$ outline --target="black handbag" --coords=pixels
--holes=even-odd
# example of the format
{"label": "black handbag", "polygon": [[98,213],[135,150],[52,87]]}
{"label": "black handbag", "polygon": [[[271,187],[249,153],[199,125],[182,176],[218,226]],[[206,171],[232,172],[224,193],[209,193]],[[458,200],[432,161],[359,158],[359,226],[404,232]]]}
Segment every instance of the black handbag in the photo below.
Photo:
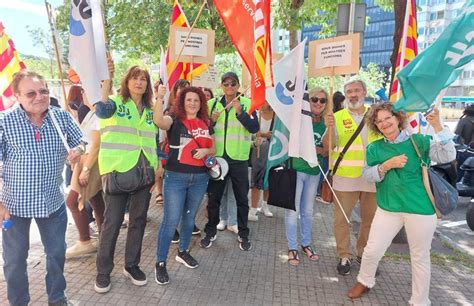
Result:
{"label": "black handbag", "polygon": [[106,174],[102,176],[102,180],[103,188],[104,192],[111,195],[117,195],[127,193],[132,193],[136,192],[153,185],[155,180],[154,175],[155,174],[154,169],[145,162],[143,154],[142,156],[141,154],[139,160],[136,165],[129,170],[125,172],[119,172],[115,171]]}
{"label": "black handbag", "polygon": [[269,197],[267,203],[270,205],[296,211],[295,205],[296,185],[296,181],[297,175],[296,170],[292,169],[288,164],[283,164],[270,169],[269,174],[268,180],[269,184]]}

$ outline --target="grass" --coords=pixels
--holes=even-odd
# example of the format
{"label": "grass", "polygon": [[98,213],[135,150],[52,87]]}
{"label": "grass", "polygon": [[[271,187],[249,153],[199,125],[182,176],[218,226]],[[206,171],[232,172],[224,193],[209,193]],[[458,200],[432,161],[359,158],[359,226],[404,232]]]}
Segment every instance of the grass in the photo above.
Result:
{"label": "grass", "polygon": [[[474,260],[470,256],[465,253],[453,248],[447,243],[443,241],[443,245],[451,250],[455,255],[449,255],[443,254],[436,252],[431,252],[431,260],[432,264],[448,267],[454,265],[461,265],[466,268],[469,272],[474,273]],[[410,259],[409,254],[404,254],[388,252],[385,255],[387,258],[400,261],[409,261]]]}

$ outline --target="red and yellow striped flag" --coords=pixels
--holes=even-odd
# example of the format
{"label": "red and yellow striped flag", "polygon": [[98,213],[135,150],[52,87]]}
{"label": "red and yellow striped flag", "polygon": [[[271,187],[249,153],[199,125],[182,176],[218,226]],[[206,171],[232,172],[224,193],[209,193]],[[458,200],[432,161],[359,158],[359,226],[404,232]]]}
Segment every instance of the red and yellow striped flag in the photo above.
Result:
{"label": "red and yellow striped flag", "polygon": [[17,51],[15,50],[13,41],[6,35],[2,22],[0,22],[0,111],[9,108],[12,104],[9,98],[12,96],[13,92],[11,86],[12,79],[14,74],[22,69],[26,68],[25,64],[21,60]]}
{"label": "red and yellow striped flag", "polygon": [[[176,65],[174,70],[171,71],[175,65],[174,61],[170,60],[169,49],[166,54],[166,62],[168,78],[168,87],[171,92],[174,83],[179,79],[185,79],[191,82],[191,78],[197,76],[202,73],[207,69],[207,65],[203,64],[193,64],[192,68],[192,76],[191,73],[191,63],[186,63],[180,62]],[[190,27],[189,23],[178,1],[179,0],[174,0],[171,17],[171,26]]]}
{"label": "red and yellow striped flag", "polygon": [[[418,55],[417,36],[417,31],[416,8],[415,0],[407,0],[406,15],[403,33],[400,43],[397,58],[395,70],[395,76],[391,87],[390,98],[390,102],[397,102],[397,91],[399,91],[399,84],[397,79],[396,74],[411,61]],[[400,87],[399,98],[402,94]],[[403,56],[403,62],[401,61]]]}

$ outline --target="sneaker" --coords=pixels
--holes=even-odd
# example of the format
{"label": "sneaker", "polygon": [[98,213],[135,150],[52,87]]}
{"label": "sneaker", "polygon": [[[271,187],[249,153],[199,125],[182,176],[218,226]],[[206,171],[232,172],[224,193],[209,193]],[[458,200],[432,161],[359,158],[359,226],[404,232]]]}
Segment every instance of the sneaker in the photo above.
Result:
{"label": "sneaker", "polygon": [[261,204],[261,210],[266,217],[273,217],[273,213],[269,210],[267,203],[263,201]]}
{"label": "sneaker", "polygon": [[192,235],[198,235],[202,232],[201,231],[195,224],[192,232]]}
{"label": "sneaker", "polygon": [[252,247],[252,245],[249,239],[247,238],[242,238],[239,236],[238,235],[239,246],[242,251],[249,251]]}
{"label": "sneaker", "polygon": [[200,246],[203,248],[208,248],[212,246],[212,242],[216,239],[216,235],[212,236],[206,234],[204,238],[200,240]]}
{"label": "sneaker", "polygon": [[217,226],[217,230],[222,231],[226,228],[227,222],[225,220],[221,220]]}
{"label": "sneaker", "polygon": [[258,219],[257,212],[258,212],[257,208],[250,208],[249,210],[248,217],[248,221],[258,221]]}
{"label": "sneaker", "polygon": [[111,288],[110,275],[108,274],[98,274],[96,277],[95,285],[94,286],[94,290],[98,293],[107,293]]}
{"label": "sneaker", "polygon": [[178,251],[178,253],[175,258],[176,260],[177,261],[183,264],[187,267],[193,269],[198,267],[199,265],[197,261],[192,257],[188,251]]}
{"label": "sneaker", "polygon": [[96,221],[93,221],[89,223],[89,235],[92,237],[98,237],[99,233]]}
{"label": "sneaker", "polygon": [[65,255],[67,260],[68,259],[78,257],[86,255],[89,255],[96,252],[98,248],[97,242],[98,241],[94,239],[94,240],[90,239],[90,240],[83,242],[79,241],[71,247],[68,248]]}
{"label": "sneaker", "polygon": [[231,226],[227,226],[227,230],[232,232],[236,234],[238,234],[238,226],[236,225],[229,225]]}
{"label": "sneaker", "polygon": [[173,237],[171,242],[174,244],[175,244],[179,243],[180,239],[180,236],[178,230],[176,230]]}
{"label": "sneaker", "polygon": [[337,270],[340,275],[349,275],[351,271],[351,260],[348,258],[341,258],[337,266]]}
{"label": "sneaker", "polygon": [[125,276],[129,277],[133,284],[137,286],[143,286],[147,284],[147,278],[145,273],[136,265],[136,266],[129,267],[125,267],[123,271]]}
{"label": "sneaker", "polygon": [[163,285],[168,284],[169,282],[169,278],[166,267],[166,262],[160,262],[155,264],[155,280],[158,284]]}

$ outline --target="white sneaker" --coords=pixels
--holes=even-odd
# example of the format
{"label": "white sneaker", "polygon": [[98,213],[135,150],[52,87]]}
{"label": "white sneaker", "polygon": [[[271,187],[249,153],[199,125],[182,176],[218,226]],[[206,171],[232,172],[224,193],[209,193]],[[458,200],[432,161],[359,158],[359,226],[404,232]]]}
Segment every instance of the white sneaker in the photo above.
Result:
{"label": "white sneaker", "polygon": [[258,212],[256,208],[250,208],[249,210],[248,217],[248,221],[258,221],[258,219],[257,212]]}
{"label": "white sneaker", "polygon": [[270,211],[266,202],[261,202],[261,209],[263,213],[266,217],[273,217],[273,213]]}
{"label": "white sneaker", "polygon": [[227,226],[227,230],[232,232],[236,234],[238,234],[238,226],[236,225],[229,225],[231,226]]}
{"label": "white sneaker", "polygon": [[227,222],[224,220],[220,220],[219,224],[217,226],[217,230],[222,231],[226,228]]}
{"label": "white sneaker", "polygon": [[96,252],[98,247],[97,242],[97,240],[93,239],[88,240],[90,241],[84,242],[79,241],[71,247],[66,250],[66,255],[65,253],[66,259],[68,259],[78,257]]}

